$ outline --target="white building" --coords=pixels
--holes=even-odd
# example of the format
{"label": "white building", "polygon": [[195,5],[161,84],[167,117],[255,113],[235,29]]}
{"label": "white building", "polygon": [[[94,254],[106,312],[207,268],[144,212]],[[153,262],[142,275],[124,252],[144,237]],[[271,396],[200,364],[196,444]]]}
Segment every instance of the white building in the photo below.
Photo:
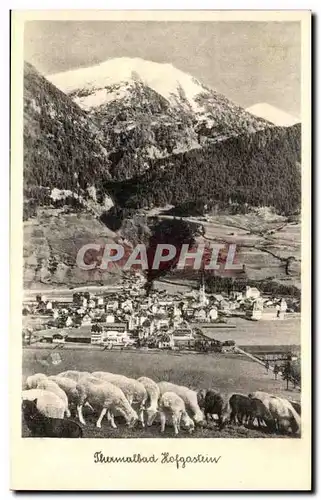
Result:
{"label": "white building", "polygon": [[212,307],[212,309],[211,307],[208,313],[208,317],[209,321],[214,321],[216,320],[218,316],[218,312],[216,307]]}
{"label": "white building", "polygon": [[247,299],[256,299],[260,297],[260,291],[255,287],[246,286],[245,297]]}

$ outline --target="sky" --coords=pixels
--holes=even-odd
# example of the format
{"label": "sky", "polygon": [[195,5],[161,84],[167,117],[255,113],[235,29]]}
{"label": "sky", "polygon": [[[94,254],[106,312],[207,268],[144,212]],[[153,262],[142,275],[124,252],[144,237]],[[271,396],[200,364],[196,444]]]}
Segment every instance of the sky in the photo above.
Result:
{"label": "sky", "polygon": [[108,59],[120,57],[137,57],[161,63],[170,63],[179,69],[195,76],[199,81],[223,94],[230,99],[244,107],[248,107],[257,103],[266,102],[300,118],[300,24],[296,22],[159,22],[79,21],[31,21],[25,23],[25,59],[45,75],[99,63]]}

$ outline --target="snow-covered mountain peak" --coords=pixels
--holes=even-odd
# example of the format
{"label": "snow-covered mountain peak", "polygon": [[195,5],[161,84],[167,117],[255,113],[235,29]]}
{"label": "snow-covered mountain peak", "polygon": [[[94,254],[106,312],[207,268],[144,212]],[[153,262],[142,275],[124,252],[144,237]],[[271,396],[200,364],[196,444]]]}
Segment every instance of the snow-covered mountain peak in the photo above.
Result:
{"label": "snow-covered mountain peak", "polygon": [[[172,64],[164,63],[159,63],[138,58],[131,58],[123,57],[121,58],[111,59],[94,66],[76,69],[48,76],[49,80],[66,94],[73,94],[80,90],[84,95],[88,90],[88,99],[86,95],[79,96],[79,104],[84,108],[96,107],[110,101],[126,97],[126,88],[130,87],[131,83],[140,82],[152,89],[169,101],[186,99],[193,110],[198,111],[199,106],[194,99],[206,89],[192,76],[176,68]],[[110,92],[110,87],[120,83],[119,93]]]}
{"label": "snow-covered mountain peak", "polygon": [[296,124],[300,122],[299,119],[289,114],[282,110],[267,103],[259,103],[250,107],[245,110],[253,115],[267,120],[275,125],[280,126],[291,126]]}

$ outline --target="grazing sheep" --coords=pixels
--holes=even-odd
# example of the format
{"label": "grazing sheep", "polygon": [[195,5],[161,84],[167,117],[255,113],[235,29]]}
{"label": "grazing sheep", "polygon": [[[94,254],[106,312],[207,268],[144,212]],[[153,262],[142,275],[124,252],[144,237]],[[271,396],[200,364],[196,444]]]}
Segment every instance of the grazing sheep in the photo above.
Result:
{"label": "grazing sheep", "polygon": [[45,374],[41,373],[37,373],[33,375],[27,377],[25,384],[26,389],[35,389],[40,381],[48,379],[47,378],[47,376]]}
{"label": "grazing sheep", "polygon": [[147,415],[147,426],[151,426],[157,413],[158,409],[158,402],[160,395],[160,391],[158,386],[156,382],[151,379],[147,377],[141,377],[137,380],[145,387],[148,397],[149,406],[146,411]]}
{"label": "grazing sheep", "polygon": [[145,405],[147,398],[147,392],[143,384],[134,379],[129,378],[122,375],[115,374],[107,372],[93,372],[93,376],[98,378],[102,380],[113,384],[118,387],[122,390],[130,405],[135,405],[138,409],[138,414],[139,420],[144,428],[144,413]]}
{"label": "grazing sheep", "polygon": [[164,432],[167,418],[171,418],[174,428],[175,435],[177,435],[180,429],[181,420],[185,419],[184,420],[185,425],[190,432],[192,432],[195,426],[193,421],[188,415],[186,411],[185,404],[183,400],[180,396],[173,392],[166,392],[162,394],[159,402],[159,406],[161,426],[161,432]]}
{"label": "grazing sheep", "polygon": [[200,408],[203,409],[204,409],[204,403],[207,390],[208,389],[200,389],[197,393],[197,400]]}
{"label": "grazing sheep", "polygon": [[262,391],[255,391],[257,392],[249,393],[249,397],[254,399],[256,398],[262,401],[265,406],[271,413],[275,423],[277,430],[284,432],[289,432],[295,433],[300,432],[301,422],[300,417],[290,402],[286,399],[281,398]]}
{"label": "grazing sheep", "polygon": [[62,377],[69,378],[77,382],[83,377],[85,376],[89,376],[92,375],[88,372],[85,372],[73,370],[67,370],[69,371],[62,372],[57,375],[60,377]]}
{"label": "grazing sheep", "polygon": [[66,408],[65,404],[61,398],[54,393],[47,390],[37,389],[28,390],[22,391],[22,399],[25,400],[33,401],[37,400],[37,408],[42,415],[50,418],[54,418],[63,419],[65,414]]}
{"label": "grazing sheep", "polygon": [[52,380],[48,379],[43,379],[38,383],[37,387],[38,389],[47,390],[55,394],[61,398],[65,405],[66,409],[66,415],[68,418],[71,416],[70,411],[68,405],[68,398],[65,392],[57,383]]}
{"label": "grazing sheep", "polygon": [[98,379],[92,376],[93,377],[84,377],[77,386],[81,393],[79,403],[77,408],[79,420],[83,425],[86,425],[82,412],[82,408],[85,402],[89,402],[94,408],[98,406],[102,409],[96,424],[97,428],[101,428],[101,421],[107,412],[107,417],[110,421],[113,428],[117,428],[117,427],[114,421],[114,413],[120,413],[125,419],[129,427],[133,426],[138,418],[137,414],[130,405],[124,394],[120,388],[104,380]]}
{"label": "grazing sheep", "polygon": [[219,426],[221,429],[230,418],[231,410],[229,402],[231,395],[229,394],[220,393],[212,389],[208,389],[205,396],[204,401],[204,411],[207,423],[209,423],[209,417],[215,415],[219,416],[218,417]]}
{"label": "grazing sheep", "polygon": [[255,418],[257,421],[258,427],[261,427],[263,423],[267,426],[270,431],[275,431],[275,424],[274,419],[269,409],[267,409],[260,399],[254,398],[250,398],[250,409],[248,423],[253,425]]}
{"label": "grazing sheep", "polygon": [[249,397],[242,394],[233,394],[230,399],[229,403],[231,410],[230,421],[236,423],[243,424],[247,423],[249,417],[251,413],[251,400]]}
{"label": "grazing sheep", "polygon": [[[69,405],[72,405],[75,411],[80,398],[80,392],[77,386],[77,382],[70,378],[57,375],[58,376],[51,376],[47,379],[54,381],[66,394],[68,398]],[[85,403],[84,407],[87,406],[93,411],[94,411],[89,403]],[[77,410],[76,413],[77,415]]]}
{"label": "grazing sheep", "polygon": [[160,390],[160,394],[162,395],[167,392],[173,392],[180,396],[184,402],[186,407],[186,410],[191,412],[193,420],[196,424],[200,424],[204,421],[204,416],[199,406],[196,392],[184,386],[181,386],[164,381],[157,383]]}
{"label": "grazing sheep", "polygon": [[295,401],[289,400],[290,403],[298,414],[299,415],[301,416],[301,403]]}
{"label": "grazing sheep", "polygon": [[43,437],[66,438],[83,438],[83,432],[80,426],[75,422],[58,418],[53,418],[45,416],[39,411],[37,406],[38,402],[36,398],[34,401],[26,400],[22,401],[22,409],[24,420],[33,437]]}

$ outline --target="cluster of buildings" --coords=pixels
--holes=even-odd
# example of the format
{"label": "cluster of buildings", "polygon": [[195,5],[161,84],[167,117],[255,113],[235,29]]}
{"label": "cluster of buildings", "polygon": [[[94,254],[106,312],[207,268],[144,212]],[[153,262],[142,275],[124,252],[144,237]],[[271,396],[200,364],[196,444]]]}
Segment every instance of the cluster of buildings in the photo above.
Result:
{"label": "cluster of buildings", "polygon": [[49,319],[44,326],[48,329],[64,329],[52,335],[53,342],[63,342],[71,330],[80,329],[86,326],[86,332],[90,332],[90,343],[95,344],[118,344],[129,345],[134,341],[143,344],[146,339],[155,338],[157,347],[170,347],[183,341],[187,343],[195,339],[195,330],[197,326],[207,324],[223,324],[225,317],[234,314],[257,320],[264,319],[283,319],[287,308],[285,300],[273,299],[264,299],[257,288],[246,287],[245,292],[233,291],[228,296],[220,294],[206,294],[203,282],[198,289],[184,294],[179,292],[172,296],[163,291],[151,291],[147,297],[142,282],[138,277],[134,282],[130,282],[116,292],[93,296],[90,292],[75,293],[67,300],[55,302],[39,295],[36,300],[36,304],[31,309],[25,306],[23,313],[26,315],[31,313],[40,314]]}

